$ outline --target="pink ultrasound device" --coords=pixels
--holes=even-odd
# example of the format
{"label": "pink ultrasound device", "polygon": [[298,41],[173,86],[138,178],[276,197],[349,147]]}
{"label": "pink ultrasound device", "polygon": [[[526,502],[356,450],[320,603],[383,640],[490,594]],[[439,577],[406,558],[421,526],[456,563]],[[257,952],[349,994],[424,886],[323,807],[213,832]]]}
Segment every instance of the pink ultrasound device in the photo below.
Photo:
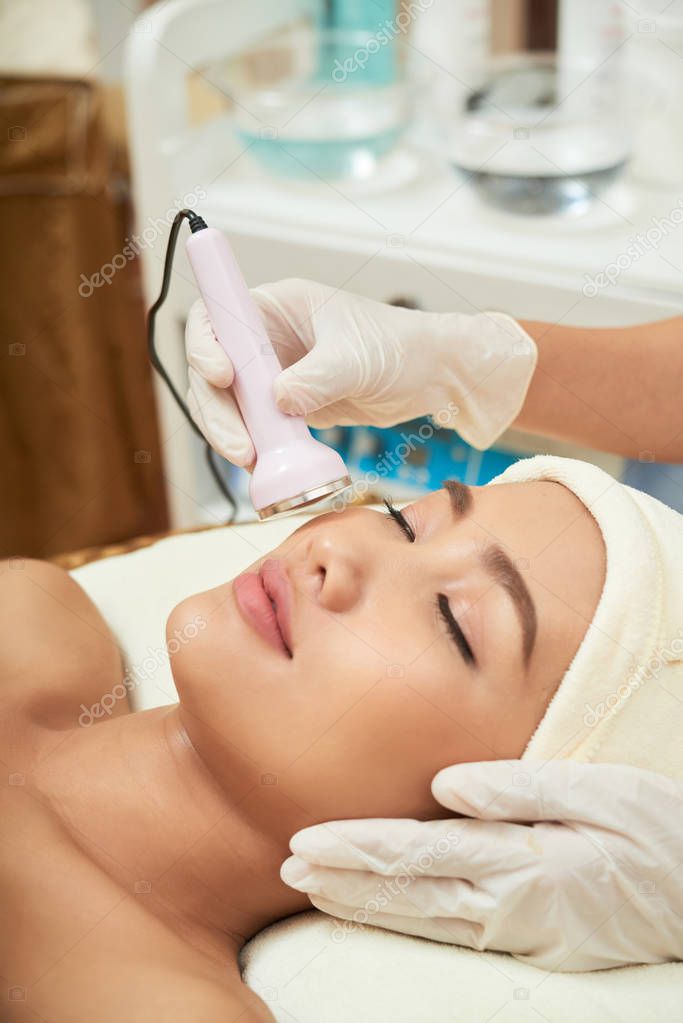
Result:
{"label": "pink ultrasound device", "polygon": [[186,244],[189,259],[216,337],[233,364],[235,376],[232,388],[242,416],[256,451],[256,462],[249,485],[250,498],[261,520],[314,503],[344,490],[352,484],[344,462],[338,453],[312,436],[302,416],[285,415],[276,406],[273,385],[281,367],[256,305],[250,294],[225,234],[214,228],[194,226]]}

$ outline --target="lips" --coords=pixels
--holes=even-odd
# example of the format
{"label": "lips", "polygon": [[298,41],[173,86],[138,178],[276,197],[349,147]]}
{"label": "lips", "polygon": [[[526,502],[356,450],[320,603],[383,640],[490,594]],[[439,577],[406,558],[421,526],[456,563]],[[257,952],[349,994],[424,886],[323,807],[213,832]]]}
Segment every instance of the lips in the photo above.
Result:
{"label": "lips", "polygon": [[233,581],[233,589],[238,607],[245,621],[265,640],[275,649],[289,657],[292,656],[291,619],[291,585],[282,564],[275,559],[267,559],[262,565],[260,571],[243,573]]}

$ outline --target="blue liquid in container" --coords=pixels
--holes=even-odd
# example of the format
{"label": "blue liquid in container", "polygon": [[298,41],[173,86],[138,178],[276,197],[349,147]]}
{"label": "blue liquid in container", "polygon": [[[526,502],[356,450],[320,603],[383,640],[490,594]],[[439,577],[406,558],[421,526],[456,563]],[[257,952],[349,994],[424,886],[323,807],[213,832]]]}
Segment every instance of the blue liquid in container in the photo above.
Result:
{"label": "blue liquid in container", "polygon": [[393,149],[402,133],[402,127],[371,136],[328,140],[263,138],[241,130],[236,131],[237,136],[268,171],[281,178],[312,179],[361,178],[372,172],[378,160]]}

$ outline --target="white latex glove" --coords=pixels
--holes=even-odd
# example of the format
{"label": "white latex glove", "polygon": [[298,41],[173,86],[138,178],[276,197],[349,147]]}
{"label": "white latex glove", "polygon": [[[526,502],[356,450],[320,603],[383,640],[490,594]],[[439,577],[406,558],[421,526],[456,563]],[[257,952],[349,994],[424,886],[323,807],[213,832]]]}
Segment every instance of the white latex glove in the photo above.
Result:
{"label": "white latex glove", "polygon": [[[515,320],[503,313],[487,312],[474,315],[430,313],[388,305],[306,280],[290,279],[251,290],[284,370],[275,383],[276,402],[284,412],[304,414],[311,427],[358,424],[388,426],[430,413],[437,425],[453,428],[467,441],[480,449],[490,446],[512,422],[522,406],[538,357],[535,343]],[[214,448],[235,464],[247,466],[253,462],[255,452],[229,389],[234,374],[230,361],[216,341],[201,299],[192,306],[186,326],[186,353],[190,368],[189,406],[194,420]]]}
{"label": "white latex glove", "polygon": [[431,789],[441,804],[469,818],[434,821],[386,820],[337,821],[298,831],[290,843],[294,855],[283,863],[282,879],[291,886],[308,894],[316,908],[345,919],[473,948],[506,951],[535,966],[556,971],[579,971],[683,959],[683,785],[660,775],[626,766],[585,764],[566,760],[538,764],[524,760],[466,764],[448,768],[436,775]]}

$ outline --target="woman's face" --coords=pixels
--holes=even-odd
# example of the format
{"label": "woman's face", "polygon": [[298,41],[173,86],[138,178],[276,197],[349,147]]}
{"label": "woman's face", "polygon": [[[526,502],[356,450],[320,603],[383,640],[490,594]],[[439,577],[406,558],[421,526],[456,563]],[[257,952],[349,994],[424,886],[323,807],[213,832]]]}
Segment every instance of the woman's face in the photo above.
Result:
{"label": "woman's face", "polygon": [[278,616],[289,603],[289,654],[283,643],[271,642],[255,626],[249,612],[257,580],[244,576],[182,602],[169,617],[169,632],[202,614],[208,626],[171,658],[184,724],[191,740],[228,777],[249,775],[274,785],[314,820],[369,816],[429,817],[441,810],[430,795],[430,780],[437,770],[452,763],[520,757],[593,618],[604,580],[604,546],[598,527],[582,503],[567,488],[551,481],[469,488],[453,483],[403,508],[403,519],[362,507],[315,517],[249,570],[279,581]]}

